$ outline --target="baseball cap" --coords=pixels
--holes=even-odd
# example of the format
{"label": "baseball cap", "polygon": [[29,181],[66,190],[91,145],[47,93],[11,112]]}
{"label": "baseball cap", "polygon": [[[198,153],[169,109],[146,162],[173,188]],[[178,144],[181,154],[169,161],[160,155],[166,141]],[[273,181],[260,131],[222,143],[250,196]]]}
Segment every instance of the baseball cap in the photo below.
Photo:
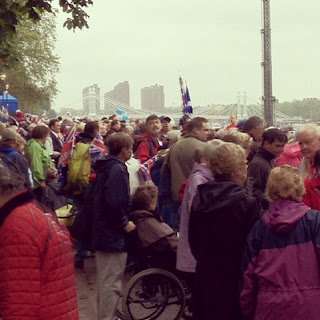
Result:
{"label": "baseball cap", "polygon": [[171,118],[167,116],[161,116],[160,119],[161,122],[165,121],[170,122],[171,122]]}

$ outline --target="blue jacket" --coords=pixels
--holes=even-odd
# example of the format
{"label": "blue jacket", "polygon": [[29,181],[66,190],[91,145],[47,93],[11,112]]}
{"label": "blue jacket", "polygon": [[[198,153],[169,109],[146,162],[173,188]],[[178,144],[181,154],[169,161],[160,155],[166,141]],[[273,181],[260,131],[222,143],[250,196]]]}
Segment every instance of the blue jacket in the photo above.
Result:
{"label": "blue jacket", "polygon": [[121,160],[114,156],[110,155],[96,161],[95,169],[97,176],[94,188],[94,209],[93,232],[92,242],[94,250],[106,252],[122,252],[127,250],[126,239],[126,233],[124,229],[128,222],[128,218],[130,211],[129,175],[126,166]]}
{"label": "blue jacket", "polygon": [[28,161],[25,156],[12,147],[7,145],[3,145],[1,146],[0,147],[0,154],[1,154],[14,164],[25,180],[24,186],[30,191],[32,190],[31,181],[30,182],[29,171],[29,166]]}

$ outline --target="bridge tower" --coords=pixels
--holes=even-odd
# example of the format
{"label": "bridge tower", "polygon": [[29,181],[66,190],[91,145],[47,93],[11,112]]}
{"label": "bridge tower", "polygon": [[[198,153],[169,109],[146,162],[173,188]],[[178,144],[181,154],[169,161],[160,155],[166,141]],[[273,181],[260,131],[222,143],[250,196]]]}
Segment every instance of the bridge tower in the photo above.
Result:
{"label": "bridge tower", "polygon": [[262,0],[263,10],[263,28],[261,31],[263,43],[263,60],[261,64],[263,69],[263,78],[264,96],[262,97],[264,108],[264,117],[267,123],[267,126],[274,126],[275,97],[272,96],[272,75],[271,52],[271,30],[270,25],[271,27],[270,20],[270,0]]}

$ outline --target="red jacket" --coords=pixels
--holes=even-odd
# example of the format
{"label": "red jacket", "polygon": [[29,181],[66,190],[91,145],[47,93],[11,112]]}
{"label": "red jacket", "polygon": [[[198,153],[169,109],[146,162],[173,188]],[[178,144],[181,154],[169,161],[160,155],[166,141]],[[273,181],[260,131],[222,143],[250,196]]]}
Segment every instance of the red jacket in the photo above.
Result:
{"label": "red jacket", "polygon": [[79,320],[77,301],[77,295],[70,238],[51,217],[36,207],[31,194],[26,192],[22,192],[3,206],[0,210],[0,312],[3,320]]}
{"label": "red jacket", "polygon": [[302,200],[306,205],[315,210],[320,211],[320,178],[314,168],[312,167],[310,171],[309,176],[305,179],[304,180],[305,189],[305,193]]}
{"label": "red jacket", "polygon": [[155,155],[156,155],[159,149],[159,142],[148,133],[145,135],[140,137],[138,143],[138,147],[136,153],[136,158],[139,159],[141,163],[144,163]]}

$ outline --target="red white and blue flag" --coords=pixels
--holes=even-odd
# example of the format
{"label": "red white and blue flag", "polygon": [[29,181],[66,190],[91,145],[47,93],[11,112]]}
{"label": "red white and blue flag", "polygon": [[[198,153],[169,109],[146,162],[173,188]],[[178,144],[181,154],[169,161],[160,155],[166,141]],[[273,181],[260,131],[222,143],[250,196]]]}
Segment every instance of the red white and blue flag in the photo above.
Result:
{"label": "red white and blue flag", "polygon": [[180,86],[182,99],[183,109],[183,114],[188,116],[188,118],[193,118],[193,110],[190,96],[188,87],[186,86],[185,88],[183,81],[184,80],[180,77],[179,76],[179,80]]}
{"label": "red white and blue flag", "polygon": [[59,168],[67,166],[69,161],[71,158],[73,151],[75,147],[76,127],[77,126],[73,125],[68,134],[63,145],[62,150],[60,154],[59,160],[58,167]]}
{"label": "red white and blue flag", "polygon": [[96,136],[92,142],[90,148],[89,147],[89,152],[92,158],[93,157],[97,157],[106,155],[107,151],[102,139],[101,135],[100,134]]}
{"label": "red white and blue flag", "polygon": [[154,163],[159,159],[159,155],[156,155],[152,157],[152,158],[140,165],[140,171],[142,175],[143,181],[146,182],[151,181],[151,170]]}
{"label": "red white and blue flag", "polygon": [[193,115],[193,110],[190,96],[188,87],[186,85],[186,89],[184,97],[185,101],[185,107],[186,105],[184,112],[184,113],[188,114],[188,116],[192,117]]}

